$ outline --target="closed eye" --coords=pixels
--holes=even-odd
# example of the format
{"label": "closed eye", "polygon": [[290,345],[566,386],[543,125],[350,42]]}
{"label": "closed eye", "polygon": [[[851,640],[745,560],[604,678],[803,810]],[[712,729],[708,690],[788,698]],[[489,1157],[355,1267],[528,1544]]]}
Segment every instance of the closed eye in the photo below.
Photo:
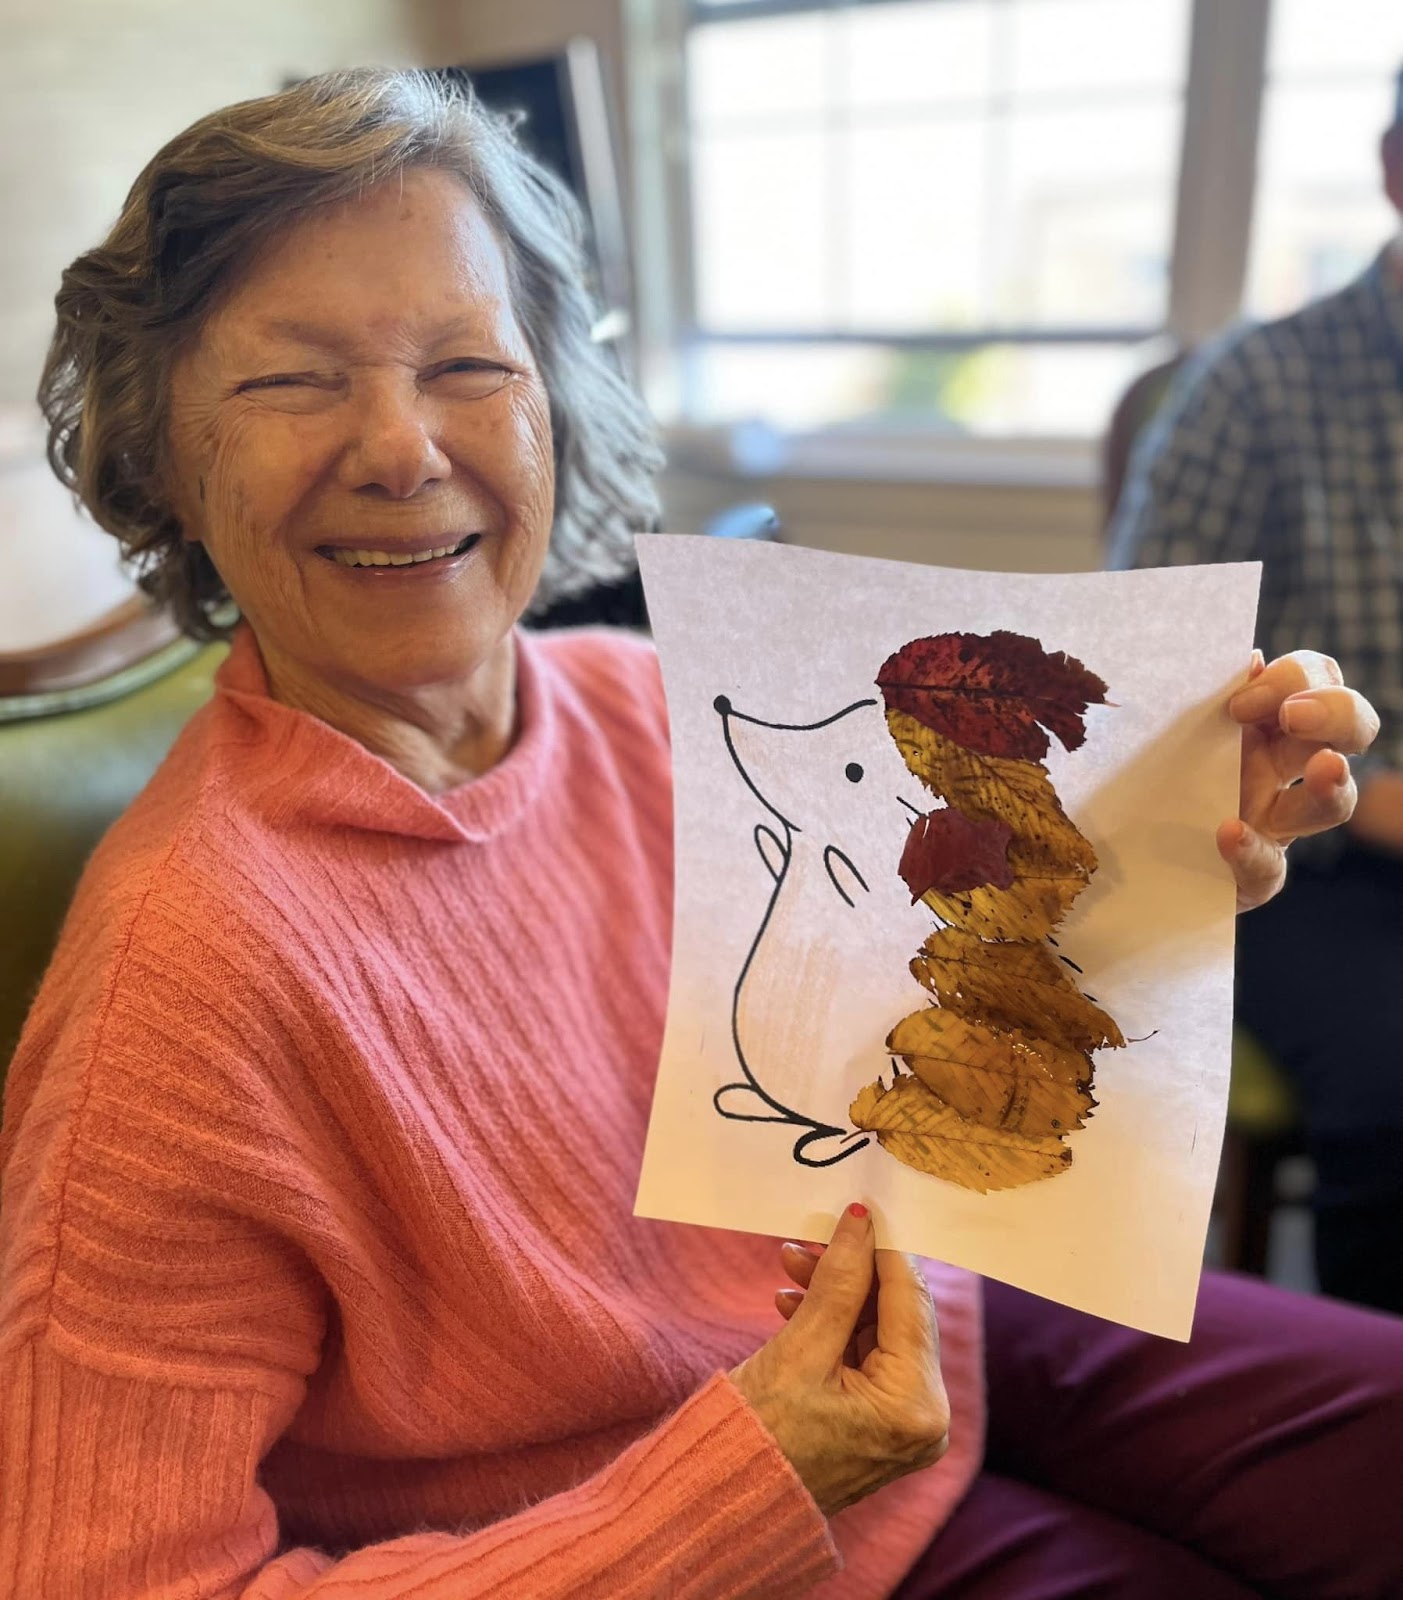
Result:
{"label": "closed eye", "polygon": [[498,391],[517,375],[514,370],[496,362],[472,358],[464,358],[440,364],[427,373],[426,380],[437,384],[448,394],[470,399],[483,397]]}
{"label": "closed eye", "polygon": [[245,392],[278,387],[288,387],[321,382],[315,374],[307,373],[291,373],[289,374],[275,374],[245,381],[238,385],[236,392]]}

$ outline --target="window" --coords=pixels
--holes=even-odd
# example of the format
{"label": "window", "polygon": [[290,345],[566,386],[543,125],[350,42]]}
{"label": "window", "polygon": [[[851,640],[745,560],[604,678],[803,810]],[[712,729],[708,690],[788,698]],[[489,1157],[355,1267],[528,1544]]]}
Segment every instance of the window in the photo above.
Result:
{"label": "window", "polygon": [[803,429],[861,417],[867,425],[918,420],[955,432],[1088,434],[1103,425],[1109,400],[1135,369],[1138,346],[1165,327],[1188,39],[1189,0],[856,0],[816,7],[759,0],[695,5],[686,50],[694,308],[688,335],[687,407],[697,419],[734,417],[758,406],[778,425]]}
{"label": "window", "polygon": [[636,145],[645,270],[644,342],[660,353],[648,393],[662,416],[705,425],[755,419],[784,431],[836,433],[861,441],[948,437],[1039,440],[1039,460],[1060,441],[1098,438],[1128,381],[1173,341],[1197,343],[1241,314],[1279,316],[1349,280],[1399,225],[1381,191],[1377,141],[1393,112],[1393,82],[1403,62],[1403,0],[631,0],[629,13],[660,17],[635,73],[632,100],[649,133]]}
{"label": "window", "polygon": [[1274,0],[1247,304],[1255,315],[1275,317],[1341,287],[1364,267],[1399,224],[1381,189],[1378,137],[1394,113],[1396,73],[1403,64],[1403,3],[1391,0]]}

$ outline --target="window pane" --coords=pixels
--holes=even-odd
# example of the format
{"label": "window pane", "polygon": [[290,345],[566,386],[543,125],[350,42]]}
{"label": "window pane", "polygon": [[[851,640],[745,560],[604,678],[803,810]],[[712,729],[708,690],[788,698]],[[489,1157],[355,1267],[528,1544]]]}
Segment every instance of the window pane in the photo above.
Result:
{"label": "window pane", "polygon": [[830,235],[830,136],[815,131],[811,133],[714,134],[695,137],[693,144],[693,227],[698,316],[701,325],[730,331],[808,329],[831,326],[837,311],[830,292],[834,247]]}
{"label": "window pane", "polygon": [[691,358],[693,391],[690,413],[702,422],[732,422],[759,418],[779,429],[808,430],[859,423],[869,427],[916,425],[952,435],[1083,437],[1101,434],[1117,401],[1144,363],[1138,346],[1014,346],[994,344],[963,352],[904,351],[881,346],[700,346]]}
{"label": "window pane", "polygon": [[822,12],[734,22],[696,28],[688,34],[687,73],[689,112],[695,122],[816,115],[826,107],[830,93],[829,72],[830,18]]}
{"label": "window pane", "polygon": [[953,119],[904,122],[855,130],[847,139],[850,203],[839,221],[847,286],[844,324],[860,332],[972,327],[985,319],[985,197],[988,181],[988,122],[984,119]]}
{"label": "window pane", "polygon": [[1403,7],[1398,0],[1273,0],[1269,54],[1270,74],[1299,76],[1335,74],[1344,71],[1370,77],[1390,75],[1403,65]]}
{"label": "window pane", "polygon": [[1180,89],[1186,76],[1189,20],[1188,0],[1008,0],[1012,38],[1012,93],[1021,94],[1093,89],[1121,91],[1146,88]]}
{"label": "window pane", "polygon": [[1275,86],[1267,94],[1259,160],[1259,179],[1247,302],[1254,315],[1269,317],[1288,313],[1309,300],[1339,289],[1362,269],[1398,227],[1398,218],[1383,195],[1377,140],[1391,116],[1391,64],[1380,60],[1371,79],[1349,87]]}
{"label": "window pane", "polygon": [[847,103],[854,109],[880,111],[986,97],[992,89],[994,12],[987,0],[902,0],[898,3],[865,5],[840,13],[840,59],[846,66]]}
{"label": "window pane", "polygon": [[1167,279],[1181,109],[1177,100],[1084,111],[1015,113],[1007,122],[1007,176],[998,217],[997,317],[1007,325],[1156,326],[1162,322],[1167,306]]}
{"label": "window pane", "polygon": [[699,345],[689,362],[692,391],[687,409],[689,416],[702,423],[761,419],[778,429],[809,430],[870,412],[879,403],[890,355],[883,347],[847,345],[717,345]]}

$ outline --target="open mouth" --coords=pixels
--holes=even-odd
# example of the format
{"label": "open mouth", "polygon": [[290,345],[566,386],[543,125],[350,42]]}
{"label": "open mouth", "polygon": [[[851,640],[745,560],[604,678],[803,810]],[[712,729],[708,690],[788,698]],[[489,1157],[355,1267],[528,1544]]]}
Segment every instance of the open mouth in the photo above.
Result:
{"label": "open mouth", "polygon": [[317,547],[317,554],[346,567],[379,569],[430,566],[465,554],[480,541],[481,534],[473,533],[468,535],[455,544],[441,546],[413,553],[326,546]]}

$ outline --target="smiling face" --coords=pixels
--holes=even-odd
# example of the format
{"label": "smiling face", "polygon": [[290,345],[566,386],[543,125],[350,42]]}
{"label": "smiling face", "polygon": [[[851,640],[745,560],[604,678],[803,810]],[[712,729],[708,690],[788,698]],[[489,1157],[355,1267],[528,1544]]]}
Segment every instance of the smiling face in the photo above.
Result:
{"label": "smiling face", "polygon": [[201,540],[257,637],[272,680],[374,699],[465,679],[499,655],[535,588],[549,544],[555,494],[547,391],[512,305],[505,252],[470,191],[448,172],[413,169],[344,206],[312,215],[283,232],[261,251],[221,301],[173,372],[169,437],[172,497],[188,539]]}

